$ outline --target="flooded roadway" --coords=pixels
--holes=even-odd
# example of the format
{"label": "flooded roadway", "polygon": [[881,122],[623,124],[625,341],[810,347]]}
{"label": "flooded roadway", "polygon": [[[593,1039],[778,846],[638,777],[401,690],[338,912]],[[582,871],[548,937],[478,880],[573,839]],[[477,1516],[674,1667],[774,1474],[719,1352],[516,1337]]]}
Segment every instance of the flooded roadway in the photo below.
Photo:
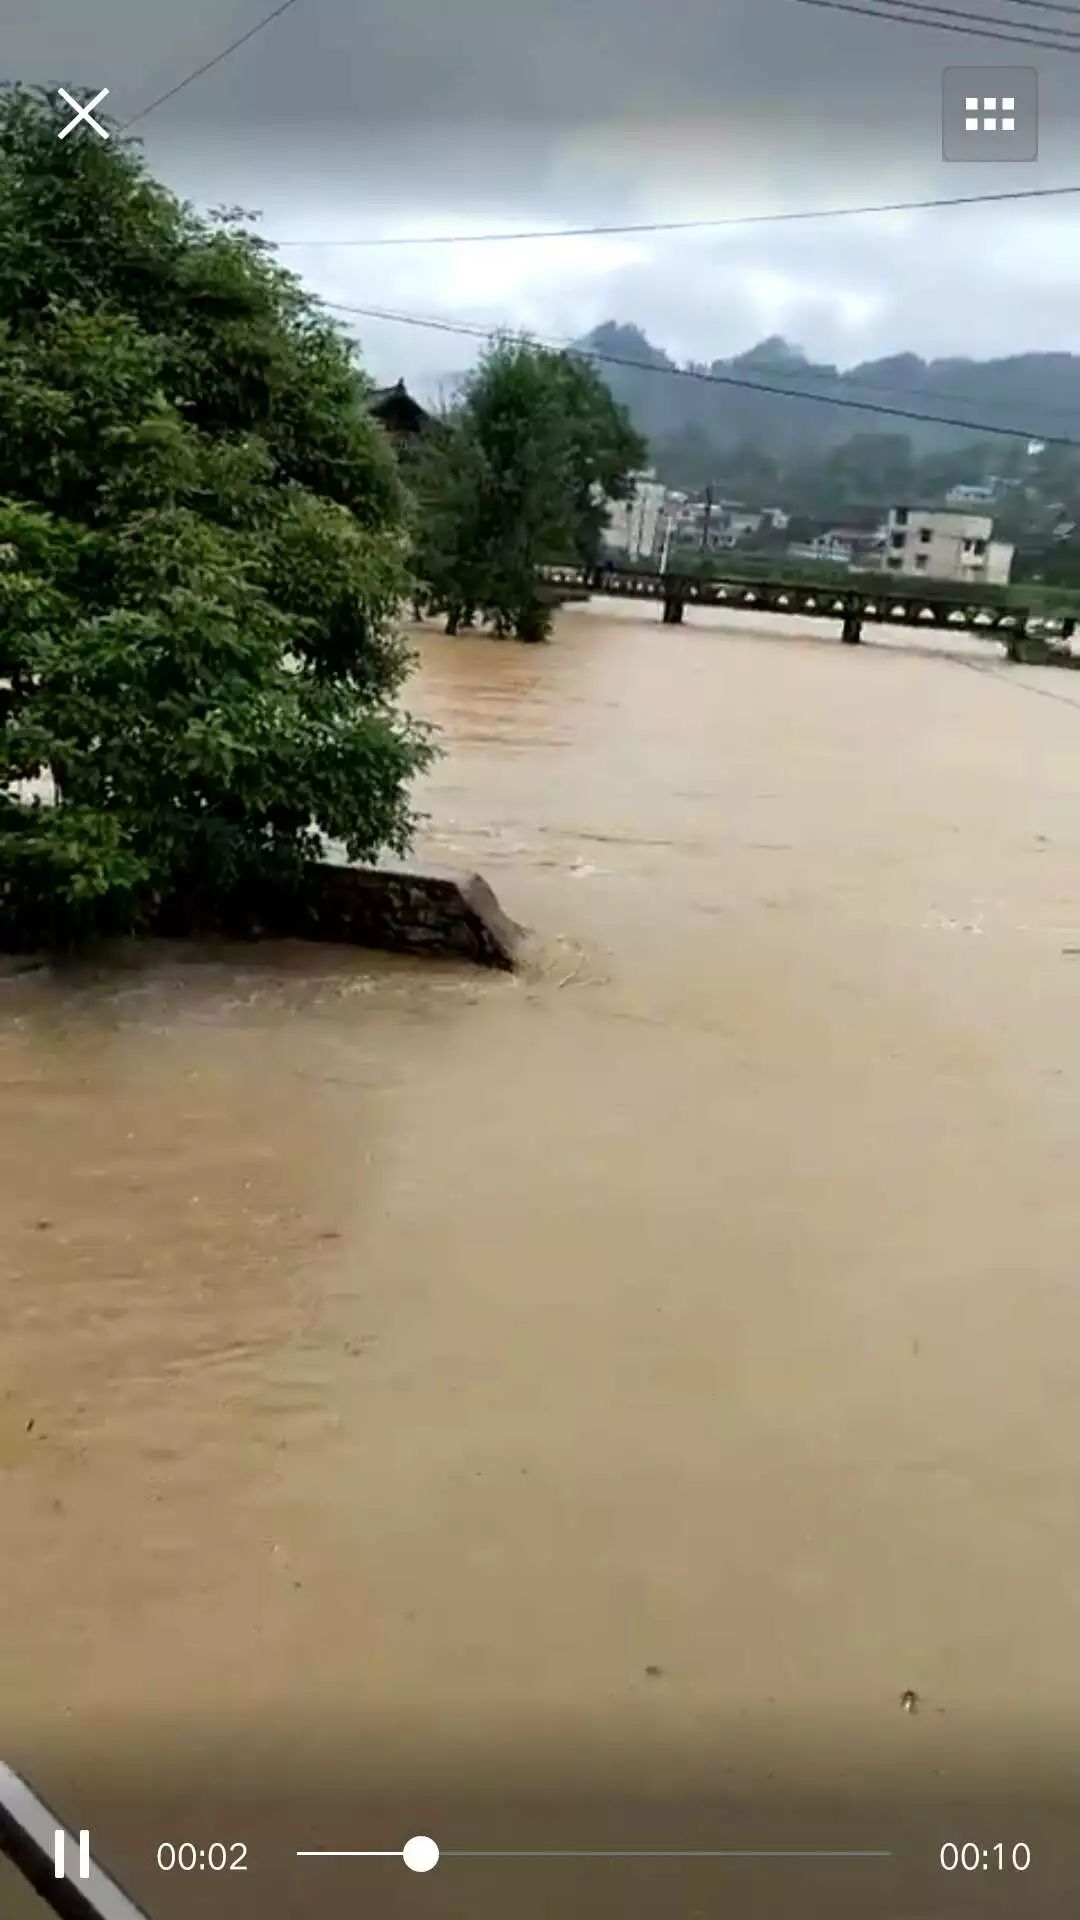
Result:
{"label": "flooded roadway", "polygon": [[[903,1914],[1044,1912],[1080,1879],[1074,1827],[1080,1721],[1080,693],[1067,675],[1001,666],[979,643],[840,647],[826,629],[698,614],[671,630],[636,606],[567,612],[549,649],[424,634],[411,704],[443,727],[446,756],[425,786],[419,856],[478,869],[536,937],[528,968],[513,978],[327,948],[143,949],[97,967],[0,983],[1,1693],[4,1758],[33,1775],[157,1915],[488,1914]],[[396,1848],[415,1830],[464,1848],[802,1846],[896,1849],[894,1862],[610,1866],[448,1861],[422,1882],[393,1862],[295,1862],[299,1846]],[[935,1862],[942,1841],[1029,1842],[1042,1848],[1025,1883],[945,1884]],[[157,1873],[158,1841],[247,1843],[249,1879]]]}

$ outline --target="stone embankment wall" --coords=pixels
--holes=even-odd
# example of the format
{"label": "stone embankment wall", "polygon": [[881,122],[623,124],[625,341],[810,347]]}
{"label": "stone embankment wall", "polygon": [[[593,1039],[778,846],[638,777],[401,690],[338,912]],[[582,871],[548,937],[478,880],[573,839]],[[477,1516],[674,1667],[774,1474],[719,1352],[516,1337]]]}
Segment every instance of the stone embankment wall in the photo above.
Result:
{"label": "stone embankment wall", "polygon": [[[301,893],[262,893],[235,900],[227,912],[205,910],[193,899],[175,899],[163,904],[152,932],[165,938],[312,939],[410,954],[451,958],[510,971],[516,965],[527,934],[502,911],[489,885],[478,875],[446,870],[411,871],[405,868],[373,868],[328,862],[312,869]],[[48,962],[45,954],[16,955],[0,941],[0,980]]]}
{"label": "stone embankment wall", "polygon": [[1051,666],[1072,670],[1080,670],[1080,654],[1074,653],[1068,643],[1058,639],[1028,633],[1012,636],[1007,645],[1007,657],[1015,663],[1040,666]]}
{"label": "stone embankment wall", "polygon": [[439,870],[417,871],[326,864],[317,870],[307,901],[286,930],[293,935],[409,953],[460,958],[491,967],[512,969],[525,932],[501,910],[492,890],[480,876]]}

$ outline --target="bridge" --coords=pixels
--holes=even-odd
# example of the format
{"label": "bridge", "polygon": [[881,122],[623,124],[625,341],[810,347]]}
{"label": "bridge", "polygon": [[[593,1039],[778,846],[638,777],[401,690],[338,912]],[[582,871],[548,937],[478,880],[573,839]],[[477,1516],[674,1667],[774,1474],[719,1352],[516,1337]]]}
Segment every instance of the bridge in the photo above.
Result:
{"label": "bridge", "polygon": [[1037,615],[1028,607],[966,598],[944,586],[937,594],[920,591],[908,584],[894,591],[884,579],[881,586],[798,583],[771,578],[709,577],[633,569],[601,564],[594,566],[548,566],[541,569],[544,580],[554,589],[564,588],[574,597],[601,595],[660,602],[664,624],[681,624],[688,604],[840,621],[842,641],[855,645],[861,640],[863,623],[964,631],[1003,641],[1010,658],[1018,660],[1047,651],[1073,661],[1067,646],[1075,627],[1073,615]]}

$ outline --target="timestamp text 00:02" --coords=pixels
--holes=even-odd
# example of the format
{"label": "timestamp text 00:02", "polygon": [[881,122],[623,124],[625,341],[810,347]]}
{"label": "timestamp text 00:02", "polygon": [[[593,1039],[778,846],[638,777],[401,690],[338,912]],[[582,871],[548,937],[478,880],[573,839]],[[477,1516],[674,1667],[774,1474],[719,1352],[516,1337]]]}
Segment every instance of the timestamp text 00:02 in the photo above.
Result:
{"label": "timestamp text 00:02", "polygon": [[162,1871],[170,1871],[176,1868],[186,1872],[207,1868],[214,1872],[247,1870],[247,1846],[243,1843],[212,1843],[204,1849],[186,1841],[177,1846],[162,1842],[157,1851],[157,1864]]}
{"label": "timestamp text 00:02", "polygon": [[1026,1871],[1031,1863],[1031,1848],[1024,1842],[1015,1843],[1009,1850],[1000,1842],[986,1849],[973,1842],[959,1844],[948,1842],[941,1847],[939,1855],[940,1866],[950,1873],[958,1868],[969,1872],[992,1867],[999,1871],[1009,1870]]}

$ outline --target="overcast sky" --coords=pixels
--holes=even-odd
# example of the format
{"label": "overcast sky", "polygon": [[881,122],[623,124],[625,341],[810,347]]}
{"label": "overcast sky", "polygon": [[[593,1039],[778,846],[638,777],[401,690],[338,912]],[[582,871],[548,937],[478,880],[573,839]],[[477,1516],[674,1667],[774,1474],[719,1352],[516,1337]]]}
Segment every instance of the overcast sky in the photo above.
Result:
{"label": "overcast sky", "polygon": [[[199,206],[236,202],[261,211],[264,234],[290,243],[283,256],[319,293],[341,302],[574,338],[605,318],[634,321],[678,359],[729,356],[776,332],[842,366],[894,351],[987,356],[1032,349],[1080,349],[1080,199],[746,228],[711,233],[400,248],[347,247],[345,239],[716,216],[1080,183],[1080,123],[1072,83],[1080,80],[1080,12],[1075,56],[768,0],[298,0],[239,51],[139,123],[151,167]],[[268,0],[38,0],[4,25],[4,76],[80,90],[110,86],[109,107],[123,122],[256,22]],[[941,71],[946,65],[1035,65],[1040,75],[1040,159],[1030,165],[946,164],[940,158]],[[380,380],[403,375],[423,387],[471,359],[473,348],[451,335],[358,318],[368,364]],[[963,0],[1006,30],[1037,37],[1065,17],[1015,0]]]}

